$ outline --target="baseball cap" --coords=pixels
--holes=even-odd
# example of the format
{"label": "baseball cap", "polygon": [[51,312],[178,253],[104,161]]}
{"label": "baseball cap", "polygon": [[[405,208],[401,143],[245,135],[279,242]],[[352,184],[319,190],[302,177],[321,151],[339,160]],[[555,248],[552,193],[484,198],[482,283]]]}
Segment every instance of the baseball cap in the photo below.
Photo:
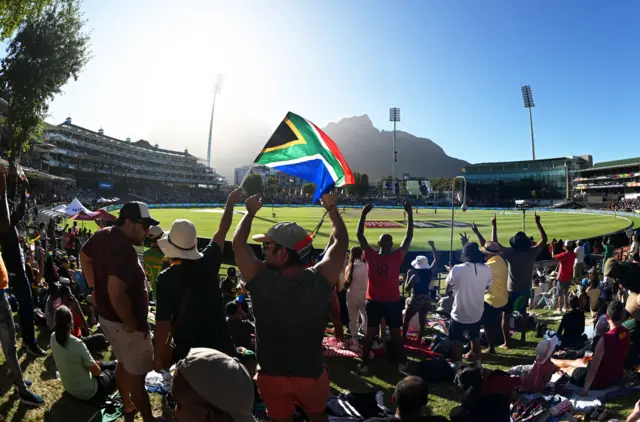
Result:
{"label": "baseball cap", "polygon": [[155,226],[159,225],[159,222],[151,217],[147,204],[142,202],[133,201],[127,203],[123,205],[119,212],[118,220],[130,219],[136,221],[142,221],[149,224],[149,226]]}
{"label": "baseball cap", "polygon": [[298,224],[293,222],[282,222],[276,224],[269,229],[266,234],[253,235],[253,240],[260,243],[273,242],[288,249],[296,251],[301,258],[306,257],[311,251],[311,239],[308,232]]}
{"label": "baseball cap", "polygon": [[[188,383],[199,395],[216,408],[229,414],[235,422],[257,422],[252,414],[254,399],[254,388],[252,379],[245,368],[235,359],[217,350],[206,348],[192,348],[186,358],[177,363],[176,368]],[[221,380],[224,382],[212,382],[215,380]]]}
{"label": "baseball cap", "polygon": [[151,240],[156,240],[163,236],[163,230],[159,225],[155,225],[155,226],[150,227],[148,238]]}

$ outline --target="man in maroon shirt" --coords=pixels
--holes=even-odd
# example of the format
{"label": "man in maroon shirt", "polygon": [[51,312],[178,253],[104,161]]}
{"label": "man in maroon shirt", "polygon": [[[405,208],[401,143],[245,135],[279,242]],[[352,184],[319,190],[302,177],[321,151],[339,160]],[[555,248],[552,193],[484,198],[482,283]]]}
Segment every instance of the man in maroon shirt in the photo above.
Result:
{"label": "man in maroon shirt", "polygon": [[579,394],[586,395],[591,387],[595,389],[604,389],[609,387],[622,377],[626,358],[630,347],[630,334],[628,330],[622,326],[624,306],[621,301],[612,301],[609,305],[607,309],[606,317],[610,327],[609,331],[605,333],[597,344],[591,361],[586,368],[576,368],[573,373],[571,379],[571,383],[580,387],[585,387]]}
{"label": "man in maroon shirt", "polygon": [[158,225],[157,221],[151,218],[147,205],[140,202],[129,202],[122,207],[115,226],[102,229],[89,239],[82,249],[80,258],[86,281],[90,287],[95,288],[94,299],[100,315],[100,323],[105,335],[112,346],[117,359],[116,378],[120,394],[123,400],[125,414],[129,414],[137,408],[145,422],[154,421],[148,394],[145,389],[145,376],[152,369],[153,349],[147,321],[148,307],[148,294],[145,281],[146,277],[144,270],[139,261],[134,245],[141,246],[148,233],[150,226]]}
{"label": "man in maroon shirt", "polygon": [[406,360],[401,332],[403,307],[400,302],[399,287],[399,277],[401,266],[410,246],[413,235],[413,215],[411,205],[407,202],[404,207],[408,217],[407,233],[399,249],[393,250],[393,240],[390,234],[381,235],[378,242],[379,251],[372,249],[364,235],[365,220],[368,214],[373,209],[373,205],[368,204],[364,207],[359,223],[357,234],[360,245],[364,252],[364,258],[367,264],[368,274],[369,279],[366,297],[365,310],[367,318],[367,329],[363,346],[362,364],[357,368],[364,373],[368,372],[369,356],[378,327],[383,317],[390,330],[393,352],[398,363],[400,372],[406,370]]}

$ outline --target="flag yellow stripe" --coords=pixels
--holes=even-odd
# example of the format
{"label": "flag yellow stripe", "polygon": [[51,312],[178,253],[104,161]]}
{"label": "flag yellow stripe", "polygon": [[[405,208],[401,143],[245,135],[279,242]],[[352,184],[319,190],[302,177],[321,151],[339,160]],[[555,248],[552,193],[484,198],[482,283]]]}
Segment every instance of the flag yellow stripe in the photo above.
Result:
{"label": "flag yellow stripe", "polygon": [[300,132],[291,121],[291,120],[286,117],[285,122],[290,128],[296,136],[296,140],[289,142],[285,144],[270,148],[266,148],[261,152],[270,152],[291,147],[291,146],[298,145],[307,144],[304,138]]}

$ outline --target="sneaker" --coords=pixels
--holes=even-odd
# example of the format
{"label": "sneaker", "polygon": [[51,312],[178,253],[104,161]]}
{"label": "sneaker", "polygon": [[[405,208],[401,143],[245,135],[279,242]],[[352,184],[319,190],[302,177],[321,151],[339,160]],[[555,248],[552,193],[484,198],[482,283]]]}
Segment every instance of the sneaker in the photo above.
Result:
{"label": "sneaker", "polygon": [[360,364],[357,367],[358,372],[365,374],[369,373],[369,369],[368,365]]}
{"label": "sneaker", "polygon": [[29,390],[26,391],[22,393],[19,393],[19,400],[24,404],[31,406],[39,406],[43,404],[44,404],[45,400],[40,396],[35,394]]}
{"label": "sneaker", "polygon": [[47,356],[47,353],[36,344],[29,346],[26,347],[28,353],[29,353],[37,357],[43,357]]}
{"label": "sneaker", "polygon": [[408,364],[406,363],[402,364],[399,364],[398,367],[398,371],[401,372],[406,372],[408,368]]}

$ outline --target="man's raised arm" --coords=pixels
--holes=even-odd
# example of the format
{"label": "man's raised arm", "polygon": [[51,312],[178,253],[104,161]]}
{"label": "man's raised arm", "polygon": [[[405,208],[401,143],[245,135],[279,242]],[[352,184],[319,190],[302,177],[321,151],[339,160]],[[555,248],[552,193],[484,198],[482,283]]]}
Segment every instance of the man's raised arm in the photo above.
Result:
{"label": "man's raised arm", "polygon": [[473,222],[471,228],[474,233],[478,239],[480,245],[484,247],[486,241],[480,232],[475,222]]}
{"label": "man's raised arm", "polygon": [[9,230],[10,226],[10,220],[8,203],[7,199],[6,184],[6,178],[4,174],[0,174],[0,233],[4,233]]}
{"label": "man's raised arm", "polygon": [[411,205],[408,201],[404,203],[404,208],[407,214],[408,224],[407,228],[406,235],[399,249],[406,255],[412,242],[414,229],[413,214]]}
{"label": "man's raised arm", "polygon": [[345,256],[348,249],[348,233],[345,225],[336,205],[336,197],[333,195],[325,194],[322,198],[322,204],[327,211],[331,221],[333,242],[325,254],[323,259],[316,267],[321,274],[332,284],[336,284],[340,278],[340,274],[344,268]]}
{"label": "man's raised arm", "polygon": [[10,226],[13,228],[20,222],[24,216],[26,209],[26,189],[23,185],[19,190],[20,194],[20,200],[17,207],[11,215],[10,220]]}
{"label": "man's raised arm", "polygon": [[233,247],[236,263],[245,281],[250,281],[258,274],[263,264],[255,255],[253,251],[247,242],[251,228],[253,219],[262,206],[262,201],[259,194],[249,197],[246,201],[246,213],[238,225],[235,232],[232,245]]}
{"label": "man's raised arm", "polygon": [[361,215],[358,226],[357,233],[357,238],[361,248],[364,250],[371,249],[366,238],[364,235],[364,231],[366,218],[369,213],[373,208],[373,204],[367,204],[363,209]]}
{"label": "man's raised arm", "polygon": [[544,229],[541,224],[540,220],[540,216],[539,216],[536,211],[535,216],[535,222],[539,232],[541,240],[536,244],[536,247],[542,248],[546,245],[548,241],[548,237]]}
{"label": "man's raised arm", "polygon": [[219,227],[212,240],[216,243],[221,251],[224,249],[225,239],[232,222],[234,209],[235,205],[242,201],[244,195],[243,190],[240,188],[231,192],[228,197],[223,215]]}

